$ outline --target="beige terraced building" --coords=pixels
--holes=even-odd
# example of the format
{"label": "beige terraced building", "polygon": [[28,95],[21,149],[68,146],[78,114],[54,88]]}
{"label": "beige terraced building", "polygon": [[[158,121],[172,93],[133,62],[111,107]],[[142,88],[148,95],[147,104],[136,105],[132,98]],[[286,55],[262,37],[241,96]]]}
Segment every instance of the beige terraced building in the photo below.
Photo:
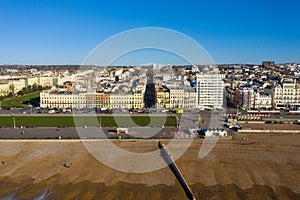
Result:
{"label": "beige terraced building", "polygon": [[169,88],[165,87],[161,87],[157,86],[156,89],[156,107],[160,109],[195,109],[197,105],[197,94],[193,88],[189,87],[185,87],[183,88],[179,86],[174,86]]}
{"label": "beige terraced building", "polygon": [[40,93],[40,107],[45,108],[75,108],[73,107],[79,108],[83,108],[87,107],[86,98],[86,93],[73,93],[64,91],[58,92],[45,91]]}
{"label": "beige terraced building", "polygon": [[44,91],[40,93],[40,107],[45,108],[96,108],[94,107],[101,108],[129,108],[140,109],[144,108],[144,97],[143,93],[139,92],[131,93],[113,93],[109,94],[105,93],[74,92],[60,91]]}

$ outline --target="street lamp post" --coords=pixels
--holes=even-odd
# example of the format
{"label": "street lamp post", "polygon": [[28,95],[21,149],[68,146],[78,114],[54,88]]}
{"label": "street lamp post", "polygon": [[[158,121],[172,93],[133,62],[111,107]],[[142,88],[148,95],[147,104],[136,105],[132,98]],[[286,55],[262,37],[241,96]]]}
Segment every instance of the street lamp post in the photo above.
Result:
{"label": "street lamp post", "polygon": [[30,109],[30,114],[33,114],[33,106],[31,105],[29,105]]}
{"label": "street lamp post", "polygon": [[238,123],[238,121],[239,117],[238,119],[239,114],[238,109],[238,104],[237,106],[236,115],[236,119]]}
{"label": "street lamp post", "polygon": [[15,117],[14,114],[12,114],[13,122],[13,128],[17,128],[16,127]]}

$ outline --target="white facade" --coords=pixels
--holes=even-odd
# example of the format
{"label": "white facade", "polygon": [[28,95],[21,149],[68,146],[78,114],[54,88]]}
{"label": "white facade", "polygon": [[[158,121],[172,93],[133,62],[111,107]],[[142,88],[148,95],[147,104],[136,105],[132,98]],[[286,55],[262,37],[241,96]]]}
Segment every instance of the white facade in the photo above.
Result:
{"label": "white facade", "polygon": [[67,92],[53,92],[45,91],[40,93],[40,107],[45,108],[74,108],[74,107],[78,108],[82,108],[86,107],[86,94],[84,93],[72,93],[74,94]]}
{"label": "white facade", "polygon": [[187,109],[195,109],[197,106],[197,95],[196,91],[192,90],[184,90],[184,107],[182,108]]}
{"label": "white facade", "polygon": [[197,104],[198,108],[222,108],[223,106],[223,97],[224,83],[222,79],[222,75],[220,74],[216,71],[211,71],[213,72],[202,73],[198,74],[197,77],[196,91],[197,93]]}
{"label": "white facade", "polygon": [[3,83],[5,84],[0,84],[0,95],[5,96],[9,93],[11,88],[10,87],[10,83]]}
{"label": "white facade", "polygon": [[178,85],[177,89],[175,86],[174,88],[170,88],[170,108],[183,108],[184,104],[184,90],[180,87]]}
{"label": "white facade", "polygon": [[[186,89],[181,86],[176,86],[178,87],[171,87],[169,91],[169,108],[174,109],[178,108],[185,109],[193,109],[197,107],[197,103],[196,98],[197,100],[197,95],[195,91],[191,88]],[[163,106],[166,107],[168,106]]]}
{"label": "white facade", "polygon": [[202,136],[203,135],[205,137],[211,137],[216,136],[223,137],[227,137],[227,131],[225,129],[219,128],[210,128],[203,130]]}
{"label": "white facade", "polygon": [[11,86],[13,89],[14,93],[16,93],[21,90],[25,87],[25,81],[24,79],[20,79],[18,80],[11,80],[10,82]]}
{"label": "white facade", "polygon": [[126,108],[130,109],[132,108],[136,109],[140,109],[144,108],[144,94],[142,93],[133,93],[135,94],[129,93],[113,93],[110,95],[110,99],[111,107],[114,108],[120,108],[118,109]]}
{"label": "white facade", "polygon": [[259,92],[257,92],[256,94],[255,92],[254,102],[252,103],[252,107],[250,108],[259,109],[268,109],[272,108],[272,96],[270,95],[263,94]]}
{"label": "white facade", "polygon": [[285,108],[295,109],[299,109],[300,107],[300,84],[295,81],[297,80],[284,80],[281,84],[279,83],[275,85],[274,92],[274,105],[276,109]]}

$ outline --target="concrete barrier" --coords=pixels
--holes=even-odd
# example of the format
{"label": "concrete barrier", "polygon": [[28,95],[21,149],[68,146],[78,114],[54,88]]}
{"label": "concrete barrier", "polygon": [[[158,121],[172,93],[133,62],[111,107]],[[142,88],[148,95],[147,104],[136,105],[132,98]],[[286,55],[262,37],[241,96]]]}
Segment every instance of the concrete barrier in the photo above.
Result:
{"label": "concrete barrier", "polygon": [[265,124],[265,121],[238,121],[238,123],[242,123],[255,124]]}
{"label": "concrete barrier", "polygon": [[300,130],[277,130],[279,129],[273,130],[257,130],[253,129],[249,130],[245,130],[241,129],[242,130],[238,130],[238,132],[243,133],[300,133]]}

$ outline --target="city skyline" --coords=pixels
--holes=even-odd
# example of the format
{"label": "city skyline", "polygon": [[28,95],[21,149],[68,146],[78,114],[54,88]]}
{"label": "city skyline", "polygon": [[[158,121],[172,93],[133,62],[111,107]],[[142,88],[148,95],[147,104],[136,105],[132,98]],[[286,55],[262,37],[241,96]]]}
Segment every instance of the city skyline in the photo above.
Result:
{"label": "city skyline", "polygon": [[[259,64],[263,60],[273,60],[277,63],[299,62],[300,28],[297,13],[298,1],[281,1],[275,4],[267,1],[254,1],[241,3],[237,1],[218,1],[202,2],[190,1],[183,3],[176,1],[171,3],[165,2],[154,2],[150,4],[134,1],[129,3],[119,1],[114,4],[100,1],[31,1],[27,2],[21,1],[0,1],[1,10],[0,17],[1,22],[0,53],[0,64],[81,64],[92,49],[107,38],[124,31],[131,29],[145,27],[160,27],[174,30],[180,32],[197,41],[209,54],[216,64],[229,64],[240,63]],[[172,57],[160,52],[152,53],[148,52],[146,61],[140,58],[139,54],[120,61],[119,65],[137,65],[149,62],[178,65],[185,64],[179,59],[172,60]]]}

